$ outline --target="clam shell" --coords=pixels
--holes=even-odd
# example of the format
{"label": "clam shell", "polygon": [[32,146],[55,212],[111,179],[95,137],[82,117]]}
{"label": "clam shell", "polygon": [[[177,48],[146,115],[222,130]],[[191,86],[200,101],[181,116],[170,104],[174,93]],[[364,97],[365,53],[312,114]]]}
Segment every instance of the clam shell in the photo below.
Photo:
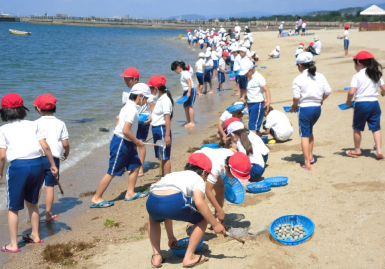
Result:
{"label": "clam shell", "polygon": [[298,235],[294,236],[294,240],[298,240],[298,236],[296,236]]}
{"label": "clam shell", "polygon": [[301,239],[305,236],[302,234],[301,234],[299,235],[299,239]]}

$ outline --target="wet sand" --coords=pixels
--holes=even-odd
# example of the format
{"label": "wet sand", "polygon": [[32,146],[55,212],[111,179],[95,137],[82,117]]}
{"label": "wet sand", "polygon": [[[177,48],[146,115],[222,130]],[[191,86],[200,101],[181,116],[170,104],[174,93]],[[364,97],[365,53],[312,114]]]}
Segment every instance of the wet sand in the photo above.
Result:
{"label": "wet sand", "polygon": [[[314,129],[316,162],[309,173],[301,169],[302,155],[296,114],[287,114],[293,123],[294,133],[291,141],[281,144],[269,145],[271,152],[264,177],[283,175],[290,177],[287,187],[275,188],[264,194],[247,194],[243,204],[235,205],[225,202],[226,224],[236,227],[248,227],[254,235],[249,235],[244,246],[234,241],[230,241],[207,230],[202,253],[211,259],[199,268],[300,268],[385,268],[384,249],[384,216],[382,206],[385,199],[384,162],[376,161],[373,149],[374,143],[370,131],[363,132],[363,156],[355,159],[345,156],[344,151],[353,147],[352,110],[340,111],[336,105],[345,102],[347,93],[343,88],[348,86],[355,72],[351,58],[344,58],[342,40],[337,40],[335,36],[343,34],[343,30],[315,31],[323,46],[321,55],[315,57],[317,71],[324,74],[332,88],[332,94],[323,104],[321,117]],[[123,201],[127,183],[126,175],[110,186],[104,198],[116,201],[114,206],[108,209],[89,209],[90,197],[79,199],[76,186],[62,186],[73,198],[72,206],[81,214],[72,218],[67,217],[73,209],[65,209],[58,220],[51,224],[42,224],[40,230],[46,243],[76,241],[95,242],[96,247],[77,253],[73,268],[149,268],[152,253],[146,230],[147,216],[144,198],[129,203]],[[299,42],[310,43],[314,36],[282,38],[278,39],[275,33],[254,33],[254,49],[260,57],[257,70],[264,75],[272,94],[272,107],[283,112],[282,106],[292,104],[291,82],[299,74],[295,64],[294,52]],[[172,149],[172,171],[181,171],[188,157],[188,147],[199,147],[203,140],[216,133],[216,125],[220,115],[228,105],[235,101],[234,89],[219,94],[215,91],[214,98],[209,95],[196,99],[201,111],[201,117],[206,120],[204,126],[198,123],[194,130],[187,130],[180,135]],[[295,246],[284,246],[273,240],[267,229],[273,220],[285,214],[300,214],[311,218],[316,226],[314,235],[305,243]],[[108,151],[106,147],[97,150],[84,162],[66,172],[65,177],[77,178],[80,187],[83,182],[94,182],[86,190],[93,191],[107,168]],[[385,38],[385,32],[364,32],[350,31],[350,57],[363,49],[369,50],[384,64],[385,54],[381,41]],[[59,265],[45,264],[41,256],[45,244],[22,247],[22,252],[18,254],[1,254],[14,260],[5,264],[3,268],[55,268]],[[182,259],[173,255],[167,246],[167,237],[162,229],[162,248],[165,259],[164,268],[181,268]],[[158,169],[154,160],[149,159],[149,169],[144,177],[138,179],[137,190],[145,189],[157,179]],[[184,222],[174,222],[174,233],[178,239],[186,237]],[[281,59],[267,60],[267,55],[276,45],[281,45]],[[103,224],[107,218],[119,223],[118,227],[105,227]],[[173,126],[184,118],[184,114],[176,113]],[[385,98],[379,97],[380,106],[385,107]],[[27,229],[23,223],[18,231]],[[9,239],[7,233],[2,241]],[[264,64],[268,69],[259,69]],[[384,116],[380,123],[385,124]]]}

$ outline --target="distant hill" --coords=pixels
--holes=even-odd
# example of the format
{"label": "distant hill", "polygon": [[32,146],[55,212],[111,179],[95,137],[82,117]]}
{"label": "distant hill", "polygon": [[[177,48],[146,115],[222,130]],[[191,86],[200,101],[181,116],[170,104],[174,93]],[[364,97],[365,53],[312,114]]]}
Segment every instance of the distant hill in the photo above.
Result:
{"label": "distant hill", "polygon": [[215,19],[217,18],[222,19],[226,19],[231,17],[238,18],[250,18],[254,17],[258,18],[264,16],[271,16],[272,14],[262,12],[258,11],[249,11],[247,12],[237,13],[233,13],[217,15],[212,15],[211,14],[210,19]]}
{"label": "distant hill", "polygon": [[177,19],[184,20],[207,20],[207,18],[201,15],[195,14],[184,14],[186,15],[173,16],[166,19],[173,20],[179,20]]}
{"label": "distant hill", "polygon": [[[350,8],[346,8],[338,10],[335,10],[341,13],[343,15],[351,14],[354,15],[359,11],[361,11],[366,8],[360,7],[352,7]],[[311,16],[326,15],[330,13],[332,11],[314,11],[316,12],[311,12],[307,14],[307,16]]]}

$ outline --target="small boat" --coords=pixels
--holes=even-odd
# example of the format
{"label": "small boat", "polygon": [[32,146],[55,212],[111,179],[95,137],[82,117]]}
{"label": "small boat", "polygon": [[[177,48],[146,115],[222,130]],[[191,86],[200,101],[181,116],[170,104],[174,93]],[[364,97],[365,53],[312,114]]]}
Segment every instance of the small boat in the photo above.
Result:
{"label": "small boat", "polygon": [[29,35],[33,34],[31,32],[21,31],[10,29],[9,30],[10,34],[19,35]]}

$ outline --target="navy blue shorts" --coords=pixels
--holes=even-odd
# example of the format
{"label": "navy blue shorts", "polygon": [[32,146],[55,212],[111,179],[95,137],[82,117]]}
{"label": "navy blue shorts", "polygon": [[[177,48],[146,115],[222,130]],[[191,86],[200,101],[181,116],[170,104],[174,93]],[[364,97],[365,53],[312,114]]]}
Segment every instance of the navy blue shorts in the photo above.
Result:
{"label": "navy blue shorts", "polygon": [[230,70],[233,71],[234,69],[234,61],[231,61],[230,66]]}
{"label": "navy blue shorts", "polygon": [[218,72],[218,83],[221,84],[225,82],[225,74],[223,72],[219,71]]}
{"label": "navy blue shorts", "polygon": [[[163,148],[155,146],[154,147],[155,155],[158,160],[170,160],[171,150],[171,144],[169,147]],[[166,126],[162,125],[160,126],[152,126],[152,130],[154,145],[159,140],[164,140],[166,132]],[[163,159],[160,158],[159,154],[159,150],[162,150]],[[171,129],[170,131],[170,137],[172,143],[172,138]]]}
{"label": "navy blue shorts", "polygon": [[306,30],[305,28],[302,28],[302,29],[303,34]]}
{"label": "navy blue shorts", "polygon": [[44,181],[44,166],[43,161],[41,157],[35,159],[17,160],[12,161],[8,169],[6,177],[7,183],[7,209],[16,211],[24,209],[24,200],[32,204],[37,204],[39,197],[39,192]]}
{"label": "navy blue shorts", "polygon": [[268,154],[264,155],[262,155],[263,159],[265,163],[266,164],[268,160]]}
{"label": "navy blue shorts", "polygon": [[345,39],[344,42],[344,50],[348,50],[349,46],[349,40]]}
{"label": "navy blue shorts", "polygon": [[260,179],[263,174],[265,170],[265,168],[260,166],[261,165],[256,164],[252,164],[252,166],[250,172],[249,171],[250,176],[250,180],[256,180]]}
{"label": "navy blue shorts", "polygon": [[217,69],[218,67],[219,60],[213,60],[213,69]]}
{"label": "navy blue shorts", "polygon": [[295,33],[299,33],[299,29],[297,29],[299,28],[295,29]]}
{"label": "navy blue shorts", "polygon": [[204,74],[203,73],[199,73],[197,72],[196,74],[199,85],[203,85],[204,83]]}
{"label": "navy blue shorts", "polygon": [[138,167],[143,166],[138,156],[137,150],[135,148],[135,144],[132,142],[119,137],[114,135],[110,143],[110,153],[109,166],[107,174],[115,176],[121,176],[126,168],[129,171],[133,170]]}
{"label": "navy blue shorts", "polygon": [[357,131],[364,131],[366,122],[368,123],[369,130],[375,132],[373,131],[377,131],[381,130],[380,122],[381,114],[381,109],[378,101],[374,101],[370,102],[355,102],[354,108],[353,123],[353,129]]}
{"label": "navy blue shorts", "polygon": [[204,43],[200,44],[200,48],[202,51],[204,44]]}
{"label": "navy blue shorts", "polygon": [[259,133],[264,117],[264,111],[265,113],[264,106],[264,102],[261,102],[257,103],[248,103],[249,117],[248,129],[252,131],[258,131]]}
{"label": "navy blue shorts", "polygon": [[248,83],[247,79],[245,75],[238,75],[237,78],[238,76],[238,81],[240,89],[247,89],[247,85]]}
{"label": "navy blue shorts", "polygon": [[[45,156],[42,157],[45,171],[44,178],[44,184],[47,186],[56,186],[57,184],[57,182],[50,169],[51,166],[49,161],[47,157]],[[53,157],[54,161],[57,168],[59,171],[60,166],[60,162],[59,158]],[[58,179],[59,181],[59,178]]]}
{"label": "navy blue shorts", "polygon": [[162,222],[166,219],[188,222],[194,224],[196,224],[205,218],[200,214],[196,208],[195,204],[191,197],[185,198],[181,192],[174,194],[165,196],[161,196],[150,193],[146,203],[146,207],[149,215],[151,218],[158,222]]}
{"label": "navy blue shorts", "polygon": [[281,34],[283,30],[284,29],[279,29],[279,33]]}
{"label": "navy blue shorts", "polygon": [[299,133],[300,137],[310,137],[313,132],[313,127],[318,120],[321,114],[321,106],[314,106],[310,107],[299,107],[298,115],[299,125]]}
{"label": "navy blue shorts", "polygon": [[144,142],[145,141],[146,141],[148,136],[149,130],[150,125],[148,124],[138,124],[138,128],[136,138]]}
{"label": "navy blue shorts", "polygon": [[[192,88],[191,91],[190,97],[188,99],[183,105],[185,107],[193,107],[194,101],[195,103],[196,96],[196,92],[195,88]],[[187,90],[185,91],[184,92],[183,96],[187,95],[188,91]]]}
{"label": "navy blue shorts", "polygon": [[204,82],[210,82],[211,84],[212,76],[212,71],[206,71],[204,74]]}

